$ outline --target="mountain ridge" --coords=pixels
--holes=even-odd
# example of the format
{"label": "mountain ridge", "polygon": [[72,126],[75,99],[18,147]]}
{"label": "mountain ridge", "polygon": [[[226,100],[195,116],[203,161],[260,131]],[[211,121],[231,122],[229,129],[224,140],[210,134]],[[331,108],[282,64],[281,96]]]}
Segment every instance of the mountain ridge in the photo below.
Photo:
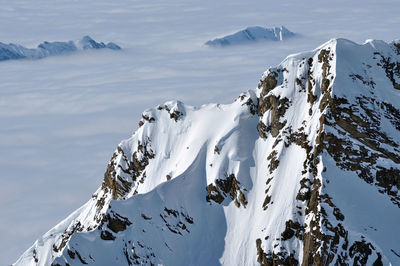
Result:
{"label": "mountain ridge", "polygon": [[399,219],[400,157],[399,145],[400,139],[400,92],[396,87],[400,79],[399,51],[396,43],[387,44],[380,41],[370,41],[360,45],[344,39],[333,39],[314,50],[289,56],[278,66],[267,70],[263,75],[257,89],[244,92],[231,104],[224,105],[214,104],[192,107],[174,100],[143,112],[139,128],[130,139],[120,142],[108,165],[102,185],[87,203],[50,231],[23,254],[16,264],[60,265],[95,264],[99,265],[154,264],[174,265],[191,264],[224,265],[241,264],[245,265],[282,263],[307,265],[332,263],[361,265],[374,263],[378,265],[400,262],[400,251],[395,240],[400,238],[400,233],[396,226]]}
{"label": "mountain ridge", "polygon": [[299,35],[294,33],[283,26],[279,27],[268,28],[257,26],[252,26],[245,29],[229,35],[211,40],[208,41],[204,44],[213,47],[224,47],[232,45],[241,45],[245,44],[258,42],[263,41],[281,41],[292,38]]}
{"label": "mountain ridge", "polygon": [[38,45],[37,48],[27,48],[23,46],[16,44],[12,43],[6,44],[0,42],[0,61],[12,60],[21,59],[41,59],[50,56],[58,55],[67,54],[81,50],[105,49],[118,50],[122,49],[116,44],[112,42],[106,44],[102,42],[97,42],[89,36],[84,36],[83,38],[77,41],[59,42],[60,41],[50,42],[46,41]]}

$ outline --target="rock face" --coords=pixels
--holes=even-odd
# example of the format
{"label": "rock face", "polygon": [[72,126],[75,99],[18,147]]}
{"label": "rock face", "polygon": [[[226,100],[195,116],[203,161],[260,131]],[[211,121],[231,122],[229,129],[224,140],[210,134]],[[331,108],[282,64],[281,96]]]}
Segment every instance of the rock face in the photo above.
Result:
{"label": "rock face", "polygon": [[138,129],[131,138],[121,142],[108,164],[103,183],[87,203],[39,239],[21,257],[15,265],[134,265],[138,264],[187,265],[366,265],[400,265],[400,192],[400,91],[395,84],[400,84],[400,53],[398,44],[373,40],[361,45],[342,39],[334,39],[311,51],[287,57],[280,65],[265,72],[257,88],[244,93],[229,105],[205,105],[199,108],[184,105],[180,102],[169,102],[144,112]]}
{"label": "rock face", "polygon": [[253,43],[263,41],[282,41],[296,36],[296,34],[290,31],[286,28],[282,26],[281,27],[267,28],[262,27],[258,26],[252,26],[254,27],[249,27],[245,29],[235,33],[234,34],[208,41],[205,44],[209,46],[216,47],[221,47],[233,45]]}
{"label": "rock face", "polygon": [[82,39],[76,42],[72,41],[66,42],[44,42],[38,45],[38,47],[34,49],[24,47],[20,45],[9,43],[11,44],[5,44],[0,42],[0,61],[10,60],[17,59],[40,59],[49,56],[65,54],[73,52],[80,50],[103,49],[105,48],[115,50],[120,50],[121,48],[116,44],[111,42],[107,44],[97,42],[88,36],[84,36]]}

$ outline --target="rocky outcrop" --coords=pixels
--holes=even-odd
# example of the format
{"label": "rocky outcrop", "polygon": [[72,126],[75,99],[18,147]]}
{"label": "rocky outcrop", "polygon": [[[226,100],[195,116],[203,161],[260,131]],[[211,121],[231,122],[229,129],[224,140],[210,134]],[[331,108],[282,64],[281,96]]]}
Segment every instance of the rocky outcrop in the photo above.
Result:
{"label": "rocky outcrop", "polygon": [[119,145],[108,164],[102,185],[87,204],[73,214],[32,246],[17,263],[21,265],[71,265],[76,264],[113,265],[159,264],[168,265],[366,265],[394,265],[400,262],[397,239],[400,202],[400,100],[397,89],[399,53],[396,45],[374,41],[359,45],[343,39],[333,40],[310,52],[289,56],[280,65],[265,72],[257,88],[242,94],[230,105],[211,104],[200,107],[192,107],[173,101],[145,111],[134,135]]}

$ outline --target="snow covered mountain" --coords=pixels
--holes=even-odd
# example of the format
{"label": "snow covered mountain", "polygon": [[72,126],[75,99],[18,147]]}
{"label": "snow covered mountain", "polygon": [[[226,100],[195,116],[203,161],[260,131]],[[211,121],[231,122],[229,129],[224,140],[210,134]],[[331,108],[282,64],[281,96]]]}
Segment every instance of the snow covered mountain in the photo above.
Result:
{"label": "snow covered mountain", "polygon": [[59,55],[74,52],[79,50],[83,50],[100,49],[106,48],[114,50],[120,50],[120,47],[114,43],[110,42],[106,44],[102,42],[97,42],[88,36],[84,36],[81,40],[77,41],[61,42],[44,42],[38,45],[38,47],[33,49],[24,47],[20,45],[11,43],[9,44],[5,44],[0,42],[0,61],[10,60],[15,59],[21,59],[25,58],[30,59],[40,59],[48,56]]}
{"label": "snow covered mountain", "polygon": [[215,38],[217,39],[207,41],[205,44],[209,46],[218,47],[228,46],[231,45],[244,44],[261,41],[282,41],[289,38],[296,36],[295,33],[291,32],[286,28],[282,26],[281,27],[267,28],[262,27],[258,26],[252,26],[254,27],[249,27],[245,29],[230,35],[220,38]]}
{"label": "snow covered mountain", "polygon": [[334,39],[311,51],[289,56],[279,66],[266,70],[257,88],[242,94],[230,105],[209,104],[198,107],[187,106],[177,101],[171,101],[144,112],[136,132],[117,147],[107,167],[102,185],[85,204],[35,242],[14,265],[131,265],[135,264],[190,265],[328,265],[396,265],[400,264],[400,192],[400,44],[370,41],[360,45],[344,39]]}

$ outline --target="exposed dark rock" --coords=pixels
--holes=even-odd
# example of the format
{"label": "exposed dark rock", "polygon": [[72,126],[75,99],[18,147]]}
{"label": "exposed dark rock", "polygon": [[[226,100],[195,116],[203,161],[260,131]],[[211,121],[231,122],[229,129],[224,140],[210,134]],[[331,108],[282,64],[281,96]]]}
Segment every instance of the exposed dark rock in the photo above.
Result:
{"label": "exposed dark rock", "polygon": [[224,201],[225,198],[224,197],[214,184],[209,184],[206,188],[208,195],[207,194],[206,199],[209,203],[211,199],[212,200],[220,204]]}
{"label": "exposed dark rock", "polygon": [[381,109],[384,110],[384,117],[388,119],[395,128],[399,131],[400,131],[400,110],[396,108],[391,104],[386,102],[381,102]]}
{"label": "exposed dark rock", "polygon": [[151,123],[155,121],[155,118],[154,117],[150,117],[146,115],[142,114],[142,118],[146,121],[149,121],[147,122]]}
{"label": "exposed dark rock", "polygon": [[88,264],[83,258],[78,251],[75,251],[75,253],[82,264],[86,264],[84,265]]}
{"label": "exposed dark rock", "polygon": [[270,127],[268,127],[261,121],[260,120],[257,126],[257,129],[260,137],[266,139],[267,137],[267,135],[270,131],[271,130]]}
{"label": "exposed dark rock", "polygon": [[108,232],[110,231],[104,230],[106,231],[101,231],[100,237],[102,238],[100,239],[107,240],[115,240],[115,238],[112,233]]}
{"label": "exposed dark rock", "polygon": [[149,217],[142,213],[141,216],[143,219],[147,220],[151,220],[152,218],[153,217]]}
{"label": "exposed dark rock", "polygon": [[309,179],[305,178],[303,178],[300,182],[301,187],[297,195],[296,194],[296,199],[302,201],[306,201],[310,199],[311,197],[311,191],[310,186],[311,188],[311,183]]}
{"label": "exposed dark rock", "polygon": [[[376,172],[376,181],[377,181],[376,185],[380,187],[384,188],[385,192],[386,193],[393,196],[397,196],[397,190],[400,190],[400,170],[398,169],[392,168],[392,167],[388,169],[387,168],[379,167]],[[392,192],[393,187],[394,188],[395,188],[396,193]]]}
{"label": "exposed dark rock", "polygon": [[214,149],[214,153],[219,155],[220,153],[218,146],[215,146]]}
{"label": "exposed dark rock", "polygon": [[275,169],[279,166],[279,160],[277,158],[277,154],[278,154],[276,150],[274,150],[268,155],[267,160],[271,161],[270,162],[268,166],[270,174],[272,174]]}
{"label": "exposed dark rock", "polygon": [[[82,231],[83,228],[80,222],[78,221],[77,223],[69,227],[65,230],[61,236],[61,239],[54,244],[53,245],[53,251],[58,252],[64,249],[70,238],[75,232],[79,232]],[[57,244],[58,243],[60,244]]]}
{"label": "exposed dark rock", "polygon": [[351,258],[354,258],[354,265],[366,265],[368,258],[372,253],[373,252],[371,251],[376,249],[369,243],[365,242],[365,240],[361,240],[363,241],[357,241],[353,243],[353,244],[349,249],[349,254]]}
{"label": "exposed dark rock", "polygon": [[358,74],[352,74],[350,75],[349,75],[352,79],[354,81],[358,80],[359,81],[366,86],[370,87],[370,88],[374,89],[376,84],[375,82],[371,80],[372,81],[365,80],[365,78]]}
{"label": "exposed dark rock", "polygon": [[[154,158],[155,154],[151,148],[150,140],[146,139],[144,143],[138,142],[138,146],[137,151],[134,151],[130,160],[122,148],[118,147],[116,152],[113,155],[107,167],[104,178],[102,189],[107,193],[110,189],[113,199],[117,199],[125,195],[130,192],[135,181],[140,177],[143,177],[138,181],[142,184],[146,176],[144,171],[149,162],[149,160]],[[129,181],[117,174],[116,169],[120,169],[125,174],[130,177],[130,181]],[[104,204],[104,199],[99,199],[98,203],[99,211]],[[121,161],[117,161],[119,155]]]}
{"label": "exposed dark rock", "polygon": [[131,225],[132,224],[128,219],[128,218],[122,216],[116,213],[111,212],[111,215],[109,214],[106,215],[106,220],[108,228],[112,230],[115,233],[126,230],[127,226]]}
{"label": "exposed dark rock", "polygon": [[179,119],[179,118],[183,116],[184,115],[181,111],[177,110],[172,111],[166,104],[164,107],[164,109],[170,114],[170,118],[174,120],[176,123]]}
{"label": "exposed dark rock", "polygon": [[193,225],[193,218],[188,215],[183,213],[184,212],[178,212],[177,210],[169,209],[165,207],[164,209],[164,213],[161,213],[160,216],[169,231],[175,234],[177,234],[183,236],[185,232],[186,233],[190,233],[189,229],[189,225]]}
{"label": "exposed dark rock", "polygon": [[253,102],[254,101],[250,98],[249,97],[245,104],[248,106],[251,114],[254,115],[257,113],[257,105]]}
{"label": "exposed dark rock", "polygon": [[35,263],[39,262],[38,261],[37,253],[36,249],[33,249],[32,253]]}
{"label": "exposed dark rock", "polygon": [[394,89],[400,90],[400,83],[397,82],[395,78],[400,79],[400,62],[394,61],[393,63],[392,58],[383,56],[382,54],[376,52],[375,54],[380,56],[381,57],[380,64],[377,65],[381,66],[384,70],[385,72],[387,77],[389,78],[392,83]]}
{"label": "exposed dark rock", "polygon": [[268,206],[268,205],[271,201],[271,196],[267,195],[266,196],[266,197],[263,203],[263,206],[262,206],[264,210],[266,210]]}
{"label": "exposed dark rock", "polygon": [[206,199],[209,203],[211,199],[212,200],[220,204],[224,201],[225,198],[229,195],[234,202],[237,207],[241,206],[246,207],[247,201],[243,192],[240,187],[240,182],[236,178],[234,174],[232,174],[223,179],[216,179],[216,185],[210,184],[206,187],[208,195],[207,194]]}
{"label": "exposed dark rock", "polygon": [[293,237],[294,236],[299,239],[302,240],[303,240],[304,230],[303,226],[298,222],[293,222],[292,220],[288,220],[287,222],[286,220],[286,227],[284,231],[281,235],[283,241],[287,240]]}
{"label": "exposed dark rock", "polygon": [[[279,118],[283,117],[286,111],[289,106],[289,98],[284,98],[280,99],[280,96],[271,95],[266,96],[262,101],[259,101],[259,106],[258,113],[261,117],[266,111],[270,110],[270,118],[271,124],[268,126],[263,125],[261,121],[260,121],[258,130],[264,132],[271,132],[272,137],[277,137],[280,131],[286,124],[286,120],[281,122]],[[261,133],[260,136],[265,138],[265,133]]]}
{"label": "exposed dark rock", "polygon": [[75,257],[75,253],[73,252],[69,249],[67,249],[67,252],[70,257],[70,258],[74,259]]}
{"label": "exposed dark rock", "polygon": [[[395,117],[398,111],[396,108],[366,96],[356,97],[358,105],[354,104],[350,105],[346,99],[333,97],[329,101],[329,109],[323,121],[324,125],[331,126],[337,125],[337,129],[343,130],[344,134],[337,134],[322,132],[318,140],[321,144],[321,148],[324,148],[332,157],[336,161],[337,165],[343,169],[357,172],[358,176],[370,184],[375,184],[383,189],[382,191],[390,196],[393,203],[400,206],[400,196],[390,192],[392,188],[398,186],[398,173],[395,169],[390,170],[378,165],[378,158],[386,158],[391,160],[396,164],[400,164],[400,155],[399,144],[394,142],[381,128],[380,121],[383,113],[390,120],[395,127],[398,121]],[[353,139],[358,140],[361,144],[354,143]],[[377,169],[376,175],[371,169]],[[385,147],[381,144],[387,144]],[[386,147],[392,147],[390,150]]]}
{"label": "exposed dark rock", "polygon": [[301,90],[298,92],[306,92],[306,90],[305,86],[302,81],[298,78],[296,78],[296,83],[299,87],[300,85]]}
{"label": "exposed dark rock", "polygon": [[294,253],[289,253],[284,250],[280,252],[276,253],[271,252],[267,253],[265,253],[261,246],[262,241],[260,240],[262,239],[257,239],[256,241],[257,255],[257,261],[260,265],[264,266],[283,265],[299,265],[299,263],[296,259]]}

